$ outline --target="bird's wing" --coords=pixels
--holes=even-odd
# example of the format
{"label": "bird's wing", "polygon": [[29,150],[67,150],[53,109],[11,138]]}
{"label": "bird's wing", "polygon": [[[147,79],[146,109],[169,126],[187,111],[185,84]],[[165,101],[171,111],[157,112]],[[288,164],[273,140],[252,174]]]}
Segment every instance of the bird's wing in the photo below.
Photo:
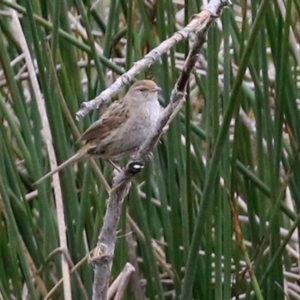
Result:
{"label": "bird's wing", "polygon": [[123,125],[125,121],[129,118],[129,112],[126,106],[122,100],[119,100],[110,105],[106,112],[102,115],[100,119],[94,123],[84,132],[79,140],[88,142],[94,140],[101,140],[105,138],[112,131]]}

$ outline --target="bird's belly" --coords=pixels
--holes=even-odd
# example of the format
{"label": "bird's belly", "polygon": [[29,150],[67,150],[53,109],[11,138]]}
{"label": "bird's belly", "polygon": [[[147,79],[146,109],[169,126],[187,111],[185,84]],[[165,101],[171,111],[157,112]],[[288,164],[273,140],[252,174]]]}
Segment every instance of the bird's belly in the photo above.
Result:
{"label": "bird's belly", "polygon": [[146,118],[140,123],[133,122],[130,126],[125,126],[122,133],[119,138],[116,138],[113,143],[113,148],[121,150],[117,157],[129,156],[135,153],[142,145],[147,139],[150,136],[154,133],[156,123]]}

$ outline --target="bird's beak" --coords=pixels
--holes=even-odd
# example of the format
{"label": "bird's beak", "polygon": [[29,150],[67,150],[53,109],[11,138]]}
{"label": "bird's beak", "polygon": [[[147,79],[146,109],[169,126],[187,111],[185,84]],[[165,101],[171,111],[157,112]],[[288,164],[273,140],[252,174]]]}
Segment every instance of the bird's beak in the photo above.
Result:
{"label": "bird's beak", "polygon": [[163,90],[161,88],[157,86],[158,87],[153,88],[152,91],[160,92]]}

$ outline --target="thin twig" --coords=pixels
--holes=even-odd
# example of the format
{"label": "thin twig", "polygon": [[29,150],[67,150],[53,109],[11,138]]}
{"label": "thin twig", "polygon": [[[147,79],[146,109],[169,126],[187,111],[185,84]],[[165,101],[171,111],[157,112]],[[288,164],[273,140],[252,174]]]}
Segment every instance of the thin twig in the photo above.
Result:
{"label": "thin twig", "polygon": [[128,233],[126,236],[126,242],[128,251],[128,255],[130,263],[131,263],[135,270],[135,271],[132,275],[131,284],[132,290],[134,297],[135,300],[145,299],[145,294],[143,289],[141,285],[141,278],[139,270],[138,259],[136,253],[136,246],[137,244],[134,238],[132,233],[130,224],[128,220],[130,217],[128,213],[126,214],[127,220],[126,225],[126,229]]}
{"label": "thin twig", "polygon": [[[92,251],[86,255],[74,266],[72,262],[70,265],[70,267],[72,267],[70,271],[70,274],[76,273],[78,268],[84,264],[85,262],[89,260],[90,255]],[[61,277],[61,279],[56,282],[56,283],[49,292],[43,300],[47,300],[50,299],[57,290],[62,284],[63,283],[63,279]],[[61,250],[62,249],[55,249],[55,250],[51,252],[47,258],[48,261],[49,257],[53,255],[57,252],[61,252]],[[62,252],[64,254],[67,252],[63,251]],[[41,270],[37,271],[40,272],[40,271]],[[71,261],[70,259],[69,262]],[[84,292],[85,294],[85,289]],[[87,298],[86,296],[85,299]]]}
{"label": "thin twig", "polygon": [[107,298],[108,300],[112,298],[115,293],[117,295],[113,298],[116,300],[120,300],[123,299],[124,295],[130,279],[135,270],[134,266],[130,263],[126,263],[122,271],[111,285],[108,291],[108,295]]}

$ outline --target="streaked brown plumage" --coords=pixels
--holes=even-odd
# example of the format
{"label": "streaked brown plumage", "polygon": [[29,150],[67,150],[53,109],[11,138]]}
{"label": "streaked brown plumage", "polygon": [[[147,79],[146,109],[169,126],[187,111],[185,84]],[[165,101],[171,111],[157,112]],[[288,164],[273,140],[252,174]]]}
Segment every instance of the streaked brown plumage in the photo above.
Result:
{"label": "streaked brown plumage", "polygon": [[81,149],[69,159],[41,178],[35,183],[37,184],[64,168],[64,167],[89,155],[94,156],[101,157],[107,160],[113,161],[117,161],[125,157],[130,156],[136,152],[147,138],[153,131],[161,110],[158,100],[158,93],[161,89],[151,80],[142,80],[133,84],[125,96],[121,99],[111,104],[101,118],[90,126],[81,136],[80,141],[85,143]]}

